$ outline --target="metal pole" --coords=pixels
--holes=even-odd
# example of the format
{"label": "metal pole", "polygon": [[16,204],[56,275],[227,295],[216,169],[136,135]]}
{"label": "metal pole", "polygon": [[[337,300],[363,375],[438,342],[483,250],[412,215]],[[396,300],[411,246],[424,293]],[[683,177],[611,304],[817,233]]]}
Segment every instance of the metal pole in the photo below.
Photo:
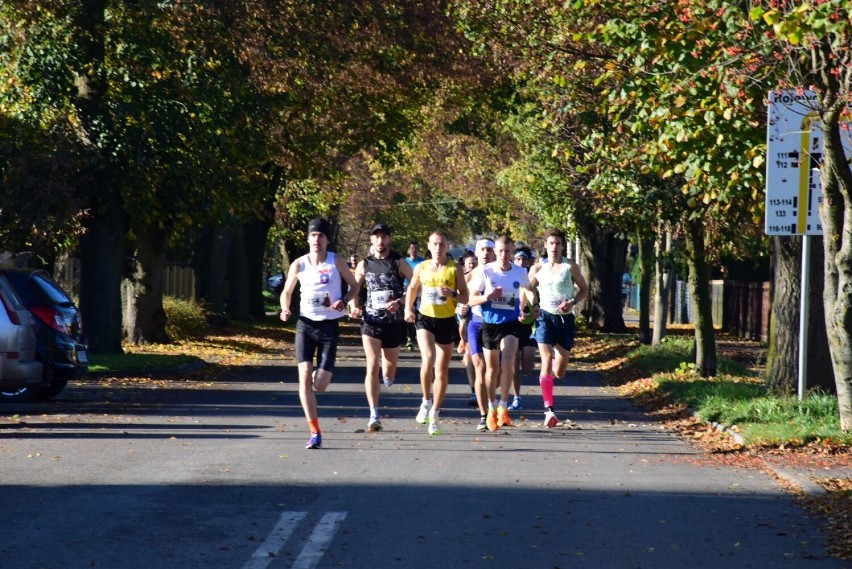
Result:
{"label": "metal pole", "polygon": [[811,235],[803,234],[802,240],[801,296],[800,301],[799,349],[798,384],[798,398],[800,401],[804,399],[807,388],[807,365],[808,343],[809,297],[810,268],[811,250]]}

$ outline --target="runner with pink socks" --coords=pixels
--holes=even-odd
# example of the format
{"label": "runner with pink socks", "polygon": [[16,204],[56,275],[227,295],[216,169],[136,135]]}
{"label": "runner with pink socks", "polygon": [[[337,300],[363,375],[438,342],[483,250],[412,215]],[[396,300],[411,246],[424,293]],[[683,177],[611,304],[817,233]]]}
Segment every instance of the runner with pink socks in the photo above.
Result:
{"label": "runner with pink socks", "polygon": [[554,380],[562,379],[567,369],[571,349],[574,343],[575,327],[574,307],[588,295],[588,286],[577,264],[562,255],[565,245],[565,234],[557,229],[550,229],[545,232],[544,236],[547,259],[532,268],[529,275],[531,285],[537,288],[540,309],[537,319],[535,338],[538,343],[541,362],[541,370],[539,379],[545,411],[544,425],[548,428],[554,428],[559,422],[554,410]]}

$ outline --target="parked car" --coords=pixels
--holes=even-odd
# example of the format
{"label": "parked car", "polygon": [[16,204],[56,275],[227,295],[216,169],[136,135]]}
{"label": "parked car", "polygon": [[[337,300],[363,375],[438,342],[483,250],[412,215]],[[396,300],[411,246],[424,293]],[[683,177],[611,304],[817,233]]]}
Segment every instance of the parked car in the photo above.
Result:
{"label": "parked car", "polygon": [[267,290],[271,293],[276,296],[280,296],[281,292],[283,289],[285,279],[283,273],[278,273],[271,276],[267,279]]}
{"label": "parked car", "polygon": [[0,392],[0,401],[17,401],[33,399],[47,400],[62,392],[70,380],[83,376],[88,371],[88,345],[84,335],[79,311],[69,296],[50,276],[46,271],[29,269],[8,269],[0,269],[0,274],[6,277],[34,317],[36,328],[36,357],[43,365],[42,385],[36,387],[30,386]]}
{"label": "parked car", "polygon": [[0,275],[0,389],[39,388],[43,380],[43,366],[36,358],[36,325],[33,317],[6,278]]}

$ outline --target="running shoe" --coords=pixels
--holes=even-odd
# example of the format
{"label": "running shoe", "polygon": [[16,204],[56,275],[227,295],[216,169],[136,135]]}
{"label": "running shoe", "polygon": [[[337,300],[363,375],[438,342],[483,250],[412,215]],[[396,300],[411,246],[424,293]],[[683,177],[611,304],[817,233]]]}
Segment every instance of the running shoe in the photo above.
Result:
{"label": "running shoe", "polygon": [[521,410],[523,409],[522,405],[522,401],[520,396],[515,396],[512,402],[508,407],[509,410]]}
{"label": "running shoe", "polygon": [[544,423],[545,427],[549,428],[553,428],[557,425],[559,421],[557,417],[553,411],[545,411],[545,418]]}
{"label": "running shoe", "polygon": [[507,407],[499,407],[497,413],[497,422],[498,426],[512,426],[508,411]]}
{"label": "running shoe", "polygon": [[321,433],[311,433],[311,438],[306,442],[305,449],[322,449],[322,438]]}
{"label": "running shoe", "polygon": [[496,431],[499,427],[497,417],[497,413],[496,409],[491,409],[488,413],[486,419],[486,424],[487,428],[491,431]]}
{"label": "running shoe", "polygon": [[406,344],[406,349],[410,352],[414,351],[415,346],[412,340],[409,339]]}
{"label": "running shoe", "polygon": [[385,386],[385,387],[389,388],[393,385],[394,381],[393,379],[388,379],[383,377],[382,380],[382,381]]}
{"label": "running shoe", "polygon": [[488,429],[486,416],[482,416],[477,426],[477,430],[480,431],[484,431]]}
{"label": "running shoe", "polygon": [[467,404],[470,407],[477,407],[478,405],[477,399],[475,393],[471,393],[469,396]]}
{"label": "running shoe", "polygon": [[428,428],[428,435],[440,435],[443,431],[442,427],[437,417],[430,420]]}
{"label": "running shoe", "polygon": [[420,407],[419,411],[416,417],[416,422],[422,424],[427,424],[429,421],[429,413],[431,409],[431,403],[422,403]]}
{"label": "running shoe", "polygon": [[368,428],[367,426],[368,431],[374,432],[382,430],[383,428],[381,421],[379,417],[371,417],[368,423]]}

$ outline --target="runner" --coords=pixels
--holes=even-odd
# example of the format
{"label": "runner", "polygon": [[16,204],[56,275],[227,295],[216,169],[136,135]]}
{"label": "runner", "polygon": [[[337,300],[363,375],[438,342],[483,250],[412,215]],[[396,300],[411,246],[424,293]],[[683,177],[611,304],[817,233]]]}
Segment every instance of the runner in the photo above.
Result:
{"label": "runner", "polygon": [[[502,426],[511,426],[506,400],[514,377],[519,342],[520,324],[527,301],[526,291],[530,290],[530,282],[526,270],[512,263],[513,243],[506,237],[499,237],[495,244],[496,261],[488,264],[471,279],[470,288],[473,292],[470,304],[481,305],[483,318],[482,331],[483,348],[486,362],[485,383],[488,399],[488,412],[486,418],[486,427],[493,432]],[[495,399],[498,383],[500,388],[500,400]]]}
{"label": "runner", "polygon": [[[455,342],[458,341],[458,328],[455,316],[456,302],[467,303],[468,293],[461,265],[447,258],[448,240],[444,232],[436,231],[429,236],[428,247],[432,257],[416,266],[406,296],[405,320],[410,323],[416,323],[418,343],[422,359],[420,376],[423,400],[415,420],[422,424],[429,423],[428,431],[430,435],[439,435],[442,430],[439,421],[439,415],[448,382],[448,370]],[[414,302],[422,288],[419,312],[415,315]],[[434,403],[432,400],[434,384]]]}
{"label": "runner", "polygon": [[[508,407],[509,411],[522,410],[521,386],[524,378],[533,374],[535,365],[535,354],[537,350],[537,343],[532,335],[534,319],[532,312],[532,301],[525,308],[524,315],[519,332],[519,351],[517,361],[517,366],[512,387],[514,396],[511,403]],[[515,250],[513,262],[528,272],[534,263],[532,251],[529,247],[523,246]]]}
{"label": "runner", "polygon": [[[485,386],[485,373],[486,365],[483,353],[481,327],[483,322],[481,305],[470,306],[471,317],[467,330],[467,342],[466,346],[474,365],[475,377],[475,392],[480,415],[480,420],[476,430],[483,431],[487,429],[488,392]],[[495,261],[494,242],[490,239],[484,238],[477,241],[475,251],[477,258],[477,268],[464,276],[469,284],[471,280],[487,264]]]}
{"label": "runner", "polygon": [[[424,261],[423,257],[419,255],[419,244],[415,241],[410,241],[408,249],[408,254],[405,259],[413,273],[413,271],[416,266]],[[411,323],[406,323],[406,335],[407,339],[406,344],[407,351],[413,351],[416,345],[417,338],[415,324]],[[404,286],[407,290],[409,284],[409,279],[405,279]],[[418,297],[415,304],[415,309],[417,308]]]}
{"label": "runner", "polygon": [[[286,322],[291,317],[290,304],[297,281],[301,285],[299,318],[296,329],[295,346],[299,380],[299,397],[310,431],[310,437],[306,444],[306,449],[320,449],[323,443],[318,418],[315,391],[324,393],[330,383],[334,369],[339,332],[339,321],[347,304],[351,299],[351,293],[341,294],[341,278],[353,288],[358,284],[344,259],[327,250],[330,225],[325,219],[319,218],[311,221],[307,230],[309,252],[295,260],[291,265],[280,299],[281,319]],[[316,371],[313,366],[315,356],[317,360]]]}
{"label": "runner", "polygon": [[[405,335],[403,288],[403,280],[412,277],[412,270],[400,255],[390,250],[391,230],[386,224],[380,223],[373,227],[370,238],[374,254],[359,262],[355,271],[356,286],[351,295],[353,299],[353,317],[363,316],[361,327],[362,341],[366,356],[365,392],[370,410],[370,416],[367,427],[368,431],[380,431],[382,426],[379,410],[379,398],[380,394],[379,375],[381,366],[384,386],[390,387],[394,381],[401,342]],[[362,311],[360,307],[360,288],[366,285],[366,303]]]}
{"label": "runner", "polygon": [[559,423],[553,408],[553,391],[554,381],[562,378],[567,369],[570,352],[574,342],[575,324],[574,307],[588,295],[588,287],[578,265],[563,255],[565,236],[563,232],[557,229],[548,229],[544,235],[547,261],[534,266],[530,272],[530,280],[532,285],[537,288],[541,307],[535,334],[539,349],[541,362],[540,383],[545,411],[545,427],[552,428]]}
{"label": "runner", "polygon": [[[459,325],[459,332],[460,340],[456,351],[461,354],[469,386],[471,391],[468,401],[468,406],[473,407],[478,406],[475,388],[476,380],[476,376],[475,367],[467,347],[467,330],[471,317],[470,306],[467,304],[457,304],[456,309],[456,314]],[[466,250],[462,257],[465,280],[467,281],[471,272],[475,269],[478,263],[474,251]]]}

